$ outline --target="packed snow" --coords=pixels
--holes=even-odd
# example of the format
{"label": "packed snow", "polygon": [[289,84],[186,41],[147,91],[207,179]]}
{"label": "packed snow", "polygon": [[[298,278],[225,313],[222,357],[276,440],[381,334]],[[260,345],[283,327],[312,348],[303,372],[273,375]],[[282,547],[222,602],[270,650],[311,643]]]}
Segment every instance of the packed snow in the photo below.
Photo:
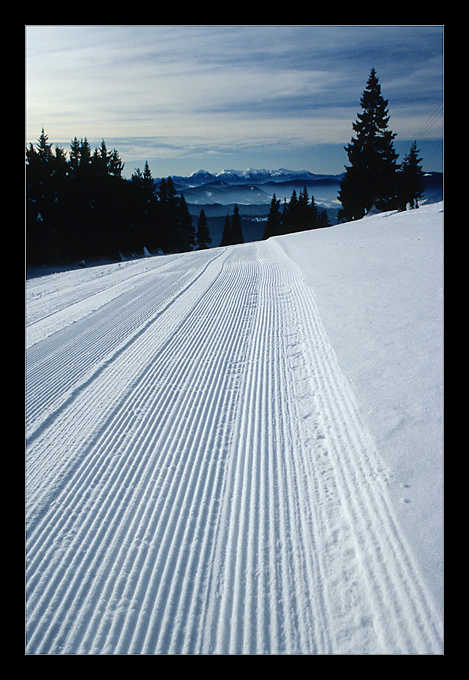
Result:
{"label": "packed snow", "polygon": [[81,268],[26,280],[26,595],[26,651],[31,654],[443,654],[443,588],[443,203],[403,213],[383,213],[352,223],[237,246]]}
{"label": "packed snow", "polygon": [[443,607],[443,247],[443,202],[400,213],[381,213],[356,222],[341,224],[315,234],[307,233],[278,238],[284,249],[301,268],[305,281],[314,291],[321,318],[344,371],[351,380],[360,402],[360,411],[375,439],[380,453],[389,468],[389,489],[399,521],[407,532],[441,612]]}

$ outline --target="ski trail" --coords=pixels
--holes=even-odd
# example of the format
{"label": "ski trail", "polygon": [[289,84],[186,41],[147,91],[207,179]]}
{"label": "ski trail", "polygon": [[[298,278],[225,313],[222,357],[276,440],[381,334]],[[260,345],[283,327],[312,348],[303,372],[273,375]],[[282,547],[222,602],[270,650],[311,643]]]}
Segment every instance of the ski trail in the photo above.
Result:
{"label": "ski trail", "polygon": [[[361,421],[356,400],[349,381],[341,370],[335,353],[328,340],[320,320],[312,291],[300,283],[301,275],[298,269],[295,277],[297,285],[294,299],[298,306],[298,316],[301,320],[301,339],[309,376],[309,384],[323,430],[319,435],[324,448],[323,454],[331,459],[332,469],[328,471],[328,483],[333,482],[335,502],[340,501],[342,527],[333,528],[334,543],[340,550],[342,559],[348,552],[349,570],[357,572],[349,580],[348,588],[335,590],[331,595],[344,610],[341,624],[345,636],[349,638],[351,629],[364,631],[371,626],[384,653],[442,653],[442,625],[394,517],[385,487],[385,469],[371,437]],[[361,605],[359,585],[367,593],[370,609],[368,614]],[[350,535],[350,546],[345,549],[345,535]],[[273,240],[272,247],[281,250],[280,245]],[[353,653],[357,649],[353,643],[348,650]],[[328,514],[330,529],[333,512]],[[290,266],[294,272],[296,268],[290,260]],[[302,397],[305,408],[308,400]],[[325,555],[334,554],[331,548]]]}
{"label": "ski trail", "polygon": [[28,282],[26,301],[26,345],[28,349],[33,345],[67,326],[80,320],[85,316],[94,312],[107,303],[133,289],[145,279],[149,280],[156,273],[160,275],[171,270],[173,263],[183,255],[170,255],[163,258],[154,258],[93,268],[89,273],[82,270],[72,272],[62,275],[53,275]]}
{"label": "ski trail", "polygon": [[[200,294],[199,285],[212,280],[211,263],[224,253],[200,259],[201,270],[175,271],[167,275],[159,272],[153,285],[143,287],[142,296],[134,294],[124,307],[117,303],[110,304],[92,316],[92,323],[85,317],[80,324],[67,325],[64,329],[28,351],[26,365],[27,383],[26,388],[27,460],[27,501],[31,508],[26,517],[29,528],[39,510],[48,504],[47,497],[39,503],[34,497],[55,494],[80,450],[86,450],[88,437],[93,437],[102,424],[107,413],[113,413],[115,407],[145,364],[186,314]],[[128,424],[128,417],[121,419],[121,439],[125,441]],[[104,335],[102,318],[106,311],[106,333]],[[49,445],[53,437],[54,446]]]}
{"label": "ski trail", "polygon": [[[354,395],[322,327],[312,292],[306,287],[297,268],[273,238],[262,243],[149,260],[138,270],[127,267],[102,282],[95,271],[90,282],[81,271],[81,288],[67,297],[67,315],[59,307],[56,282],[47,282],[52,298],[30,317],[44,324],[43,335],[27,351],[27,652],[31,654],[302,654],[442,653],[441,627],[392,512],[382,478],[383,467],[373,442],[361,422]],[[50,334],[52,315],[63,328]],[[40,300],[41,286],[35,281],[34,292]]]}

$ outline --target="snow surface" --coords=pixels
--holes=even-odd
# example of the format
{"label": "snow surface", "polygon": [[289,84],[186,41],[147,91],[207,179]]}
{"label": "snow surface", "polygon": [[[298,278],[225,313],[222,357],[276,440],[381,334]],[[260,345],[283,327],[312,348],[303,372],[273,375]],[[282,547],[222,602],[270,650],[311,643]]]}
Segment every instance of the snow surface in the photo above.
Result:
{"label": "snow surface", "polygon": [[26,284],[27,410],[26,486],[27,654],[279,653],[362,654],[442,654],[442,307],[443,203],[404,213],[378,215],[353,223],[232,247],[104,265],[31,279]]}
{"label": "snow surface", "polygon": [[443,605],[443,202],[401,213],[385,213],[319,231],[311,242],[311,232],[278,239],[286,251],[300,266],[306,282],[314,291],[321,319],[338,355],[341,366],[352,381],[360,403],[360,411],[375,439],[380,453],[389,468],[388,481],[392,498],[400,523],[405,528],[441,612]]}

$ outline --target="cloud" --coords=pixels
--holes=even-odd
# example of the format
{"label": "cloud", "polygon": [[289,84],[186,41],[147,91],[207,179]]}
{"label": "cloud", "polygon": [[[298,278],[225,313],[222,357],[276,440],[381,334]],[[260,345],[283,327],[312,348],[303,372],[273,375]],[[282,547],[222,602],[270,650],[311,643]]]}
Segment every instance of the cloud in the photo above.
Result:
{"label": "cloud", "polygon": [[442,27],[403,26],[30,26],[26,32],[27,141],[36,140],[43,125],[52,141],[70,140],[74,135],[100,139],[157,140],[162,153],[226,151],[230,148],[265,148],[276,143],[291,147],[314,143],[346,143],[350,137],[352,123],[359,109],[359,100],[372,65],[377,69],[384,95],[389,101],[392,125],[410,134],[421,126],[442,97]]}

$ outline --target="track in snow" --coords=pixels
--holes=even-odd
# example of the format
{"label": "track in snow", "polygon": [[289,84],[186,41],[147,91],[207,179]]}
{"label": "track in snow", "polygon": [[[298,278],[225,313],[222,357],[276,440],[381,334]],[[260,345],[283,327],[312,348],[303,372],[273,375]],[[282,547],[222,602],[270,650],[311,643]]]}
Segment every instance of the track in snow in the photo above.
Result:
{"label": "track in snow", "polygon": [[280,653],[364,654],[369,653],[442,653],[441,628],[387,500],[384,469],[372,441],[361,423],[353,393],[322,327],[311,291],[304,285],[300,272],[273,239],[267,242],[71,272],[28,282],[26,498],[27,502],[27,654]]}

